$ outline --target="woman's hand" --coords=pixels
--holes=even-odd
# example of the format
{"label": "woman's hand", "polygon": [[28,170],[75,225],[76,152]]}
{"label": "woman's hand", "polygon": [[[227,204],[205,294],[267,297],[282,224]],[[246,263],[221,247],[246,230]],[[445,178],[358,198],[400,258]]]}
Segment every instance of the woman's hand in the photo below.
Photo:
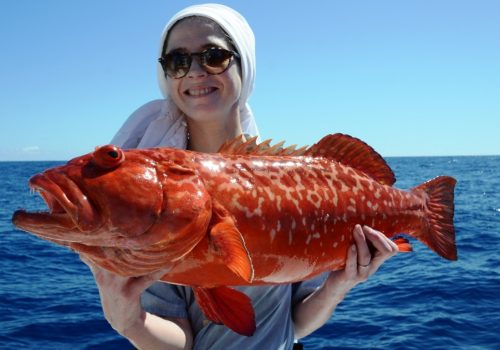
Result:
{"label": "woman's hand", "polygon": [[346,293],[358,284],[365,281],[378,270],[383,263],[399,251],[397,245],[382,233],[367,226],[356,225],[353,233],[355,244],[351,246],[348,252],[345,269],[331,272],[324,286],[334,295],[343,298]]}
{"label": "woman's hand", "polygon": [[349,249],[347,257],[345,269],[331,272],[323,285],[306,298],[294,306],[294,329],[296,338],[301,338],[311,333],[322,326],[331,316],[337,306],[344,298],[347,293],[356,285],[366,280],[377,271],[384,261],[395,255],[398,251],[397,245],[380,232],[365,226],[356,225],[353,232],[355,244]]}
{"label": "woman's hand", "polygon": [[142,277],[122,277],[99,267],[81,253],[80,258],[90,269],[95,279],[99,292],[103,311],[106,319],[115,330],[122,335],[126,336],[127,331],[134,327],[143,325],[146,317],[146,313],[142,308],[140,302],[140,296],[142,292],[163,276],[167,271],[162,270]]}

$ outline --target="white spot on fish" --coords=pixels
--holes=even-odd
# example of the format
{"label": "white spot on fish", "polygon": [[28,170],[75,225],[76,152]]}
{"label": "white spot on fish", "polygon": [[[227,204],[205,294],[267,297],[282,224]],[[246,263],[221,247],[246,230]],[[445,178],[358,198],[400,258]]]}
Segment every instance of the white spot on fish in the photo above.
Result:
{"label": "white spot on fish", "polygon": [[272,243],[274,241],[276,234],[276,230],[274,229],[272,229],[270,233],[270,242]]}
{"label": "white spot on fish", "polygon": [[338,195],[337,191],[335,187],[332,187],[333,197],[333,203],[336,208],[338,204]]}
{"label": "white spot on fish", "polygon": [[340,181],[341,187],[340,191],[342,192],[346,192],[349,191],[349,187],[347,186],[346,185],[344,182]]}
{"label": "white spot on fish", "polygon": [[277,207],[280,212],[281,210],[281,200],[282,200],[281,196],[277,195],[279,196],[276,196],[277,203]]}
{"label": "white spot on fish", "polygon": [[254,189],[254,187],[252,183],[251,183],[247,180],[243,182],[243,186],[249,190]]}
{"label": "white spot on fish", "polygon": [[271,201],[274,201],[275,200],[275,196],[272,190],[266,187],[265,189],[264,187],[264,189],[268,196]]}
{"label": "white spot on fish", "polygon": [[305,244],[308,245],[310,244],[312,237],[309,233],[309,235],[307,237]]}

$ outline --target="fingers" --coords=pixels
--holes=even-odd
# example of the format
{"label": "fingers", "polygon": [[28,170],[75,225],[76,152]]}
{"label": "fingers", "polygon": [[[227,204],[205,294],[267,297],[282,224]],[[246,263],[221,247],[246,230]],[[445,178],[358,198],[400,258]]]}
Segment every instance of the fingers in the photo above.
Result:
{"label": "fingers", "polygon": [[374,246],[375,250],[371,258],[371,262],[372,268],[376,271],[382,264],[385,261],[396,254],[397,254],[398,250],[397,245],[389,239],[382,233],[367,226],[363,226],[363,232],[367,240]]}
{"label": "fingers", "polygon": [[99,289],[102,292],[114,294],[121,294],[128,298],[135,298],[156,281],[160,279],[166,272],[165,270],[160,270],[145,276],[137,277],[126,277],[118,275],[103,268],[97,265],[84,254],[80,254],[80,259],[88,266],[92,273]]}
{"label": "fingers", "polygon": [[360,282],[366,281],[372,274],[376,272],[383,262],[397,253],[398,249],[396,244],[390,240],[382,233],[367,226],[356,225],[353,232],[354,242],[355,244],[349,249],[346,263],[345,272],[348,278]]}
{"label": "fingers", "polygon": [[356,225],[354,229],[354,233],[353,234],[357,249],[357,262],[359,266],[364,267],[368,266],[372,260],[372,256],[368,246],[364,232],[360,225]]}
{"label": "fingers", "polygon": [[96,266],[87,256],[83,254],[79,254],[80,259],[84,264],[88,266],[91,271],[94,276],[96,271]]}
{"label": "fingers", "polygon": [[133,295],[138,295],[148,288],[166,274],[171,268],[161,269],[163,270],[156,271],[148,275],[130,279],[127,288],[129,293]]}
{"label": "fingers", "polygon": [[354,278],[357,274],[357,250],[356,245],[353,245],[349,248],[348,252],[345,269],[345,272],[348,277],[348,279],[354,279]]}
{"label": "fingers", "polygon": [[375,256],[377,252],[383,255],[388,255],[389,257],[395,255],[398,251],[397,245],[382,233],[367,226],[363,226],[363,231],[369,241],[373,244],[376,249]]}

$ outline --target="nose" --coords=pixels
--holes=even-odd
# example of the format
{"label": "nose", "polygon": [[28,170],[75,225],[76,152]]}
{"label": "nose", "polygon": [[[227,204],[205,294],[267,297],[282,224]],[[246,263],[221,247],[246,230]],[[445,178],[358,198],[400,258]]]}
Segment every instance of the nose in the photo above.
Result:
{"label": "nose", "polygon": [[187,77],[191,78],[195,78],[202,77],[207,75],[207,73],[204,68],[200,65],[199,61],[199,57],[194,56],[196,57],[192,57],[192,60],[190,68],[188,72]]}

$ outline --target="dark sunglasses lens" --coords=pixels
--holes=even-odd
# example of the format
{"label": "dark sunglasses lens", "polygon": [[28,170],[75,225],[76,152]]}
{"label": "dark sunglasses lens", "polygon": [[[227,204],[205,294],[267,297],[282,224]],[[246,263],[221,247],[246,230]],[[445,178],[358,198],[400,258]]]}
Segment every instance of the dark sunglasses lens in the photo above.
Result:
{"label": "dark sunglasses lens", "polygon": [[204,68],[207,73],[212,74],[221,74],[228,68],[231,62],[231,59],[234,54],[233,52],[223,49],[217,48],[211,48],[200,53],[194,53],[190,54],[179,52],[175,52],[168,54],[160,61],[164,71],[167,75],[175,79],[181,78],[187,75],[190,69],[192,61],[192,56],[198,56],[199,62]]}
{"label": "dark sunglasses lens", "polygon": [[224,71],[229,65],[232,54],[230,51],[225,50],[216,48],[208,49],[204,54],[204,62],[205,66],[210,67],[213,73],[220,73]]}
{"label": "dark sunglasses lens", "polygon": [[164,71],[170,76],[174,78],[179,78],[185,76],[188,72],[190,68],[191,64],[191,59],[190,55],[182,53],[172,53],[165,56]]}

